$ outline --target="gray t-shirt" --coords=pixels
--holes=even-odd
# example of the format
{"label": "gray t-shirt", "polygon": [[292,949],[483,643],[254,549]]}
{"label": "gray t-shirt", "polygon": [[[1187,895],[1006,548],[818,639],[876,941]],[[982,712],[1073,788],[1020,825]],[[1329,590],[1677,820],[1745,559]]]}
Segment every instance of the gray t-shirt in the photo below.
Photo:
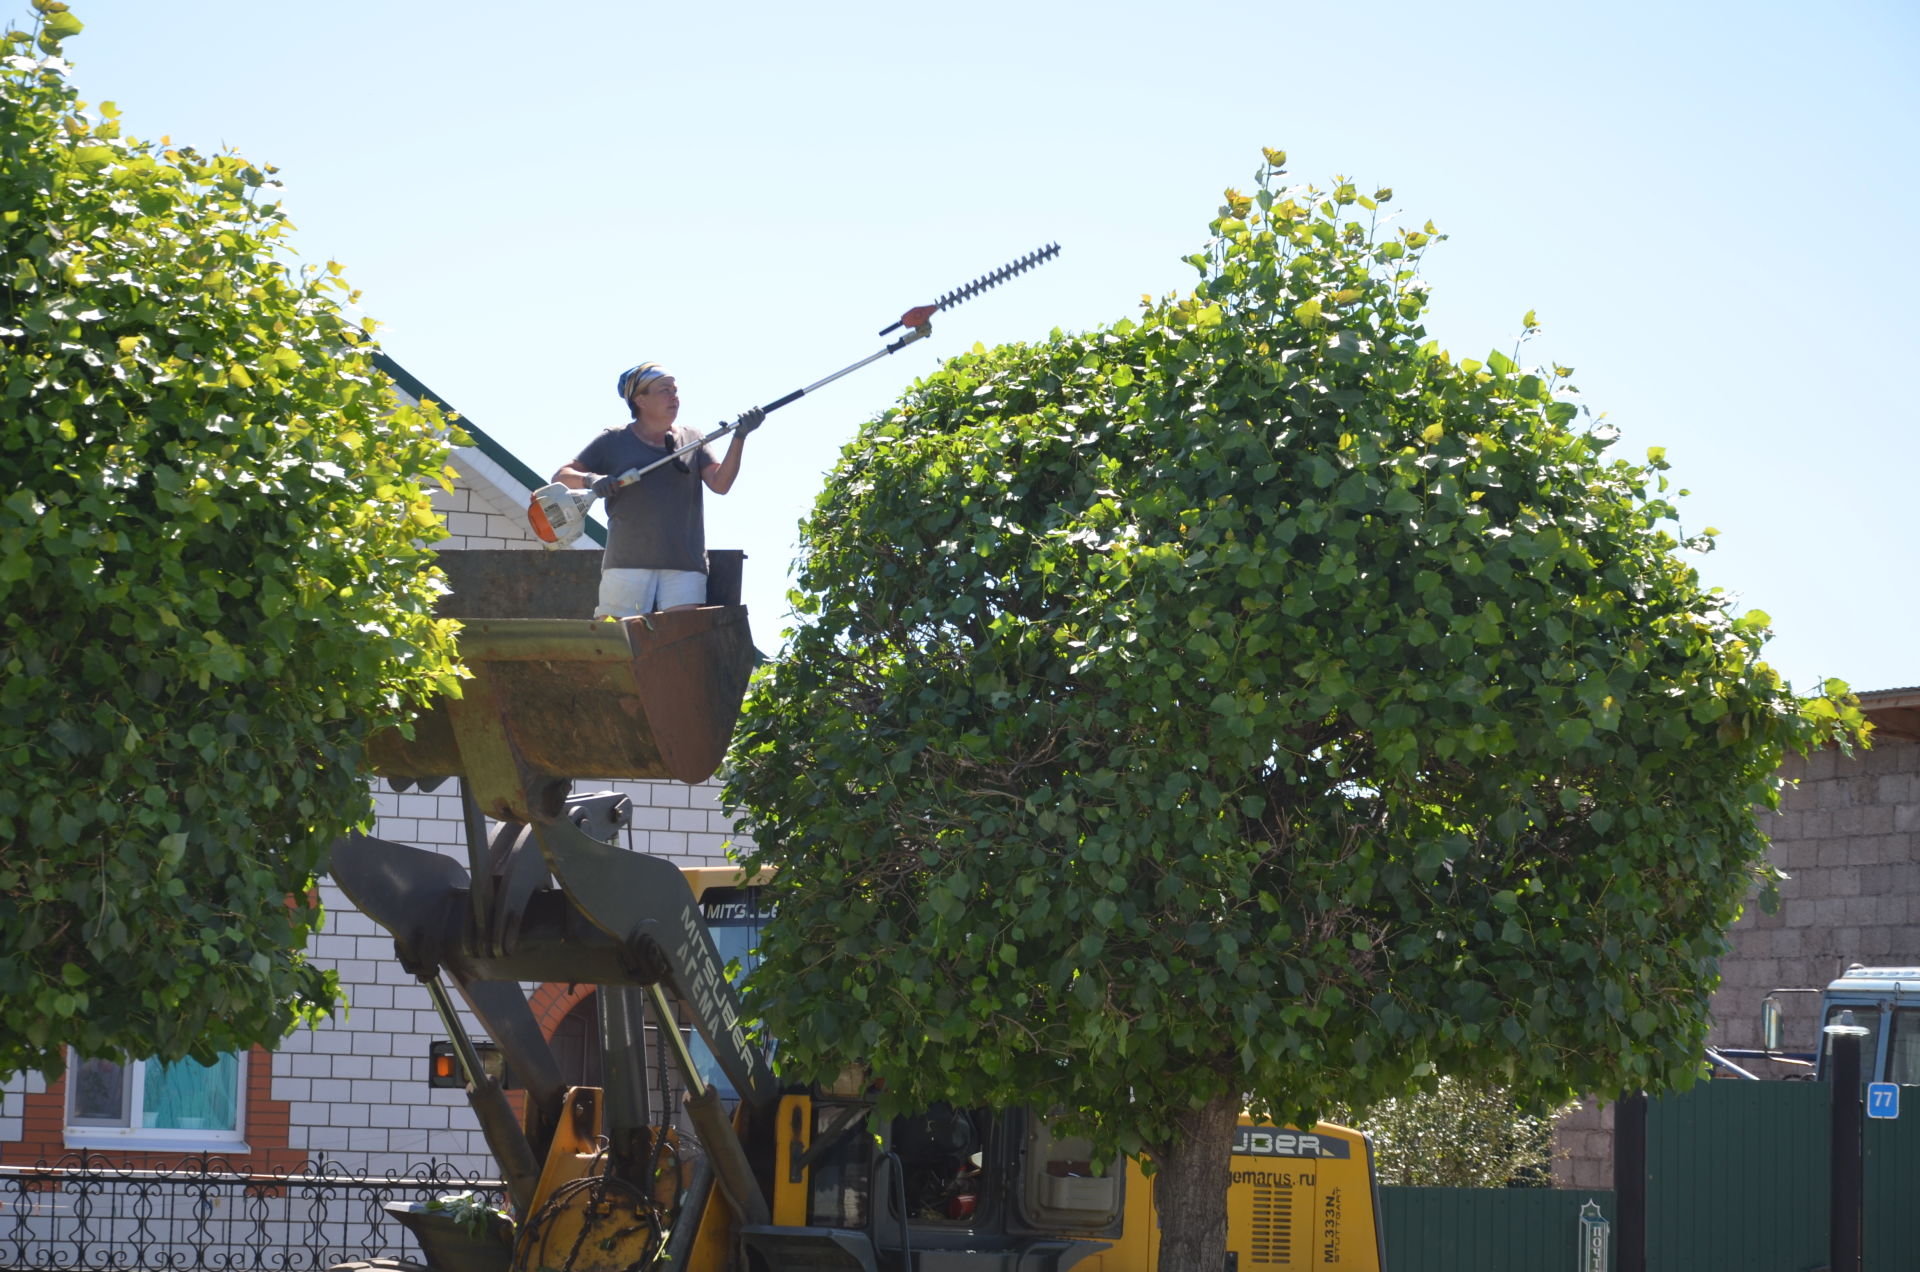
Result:
{"label": "gray t-shirt", "polygon": [[[706,573],[701,472],[717,460],[703,445],[681,457],[690,471],[683,473],[670,463],[646,475],[639,482],[616,491],[605,503],[610,532],[601,568],[671,569]],[[588,444],[572,462],[576,469],[612,476],[661,460],[674,450],[700,438],[696,431],[674,427],[668,434],[669,448],[654,447],[641,440],[630,426],[608,429]]]}

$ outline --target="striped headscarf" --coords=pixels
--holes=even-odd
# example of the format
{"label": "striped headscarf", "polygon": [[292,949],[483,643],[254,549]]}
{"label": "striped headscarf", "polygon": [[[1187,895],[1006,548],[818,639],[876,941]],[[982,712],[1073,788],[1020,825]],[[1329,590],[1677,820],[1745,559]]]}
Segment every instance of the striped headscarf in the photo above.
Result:
{"label": "striped headscarf", "polygon": [[618,391],[623,402],[631,403],[633,397],[650,381],[668,376],[668,371],[658,362],[643,362],[620,373],[617,382]]}

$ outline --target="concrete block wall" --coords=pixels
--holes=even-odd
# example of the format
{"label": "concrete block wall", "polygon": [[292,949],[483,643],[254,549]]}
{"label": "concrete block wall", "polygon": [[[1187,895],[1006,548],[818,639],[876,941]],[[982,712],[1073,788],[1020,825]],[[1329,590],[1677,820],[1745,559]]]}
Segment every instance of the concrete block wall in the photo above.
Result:
{"label": "concrete block wall", "polygon": [[[1723,982],[1714,1000],[1714,1043],[1727,1046],[1758,1047],[1762,1000],[1776,987],[1823,987],[1849,964],[1920,966],[1920,743],[1881,735],[1871,749],[1848,756],[1831,749],[1788,761],[1784,774],[1797,783],[1785,793],[1779,814],[1760,813],[1762,825],[1773,841],[1771,861],[1789,877],[1779,882],[1780,906],[1770,915],[1753,902],[1729,934],[1731,949],[1721,962]],[[1797,994],[1785,998],[1788,1049],[1811,1050],[1815,1041],[1817,999]]]}
{"label": "concrete block wall", "polygon": [[1613,1119],[1613,1106],[1588,1097],[1558,1122],[1554,1129],[1554,1157],[1552,1167],[1554,1187],[1608,1189],[1613,1188],[1611,1151]]}

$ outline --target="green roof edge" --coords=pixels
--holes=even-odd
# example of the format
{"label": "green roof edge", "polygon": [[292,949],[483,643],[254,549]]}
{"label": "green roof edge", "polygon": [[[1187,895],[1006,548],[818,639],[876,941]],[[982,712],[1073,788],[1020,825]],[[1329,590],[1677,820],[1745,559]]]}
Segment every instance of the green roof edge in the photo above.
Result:
{"label": "green roof edge", "polygon": [[[461,429],[472,439],[476,448],[533,491],[548,483],[529,466],[488,434],[463,413],[458,411],[441,395],[432,391],[385,352],[376,349],[371,353],[375,366],[415,400],[433,400],[449,412],[458,416]],[[606,527],[590,517],[584,530],[587,536],[603,548],[606,542]]]}

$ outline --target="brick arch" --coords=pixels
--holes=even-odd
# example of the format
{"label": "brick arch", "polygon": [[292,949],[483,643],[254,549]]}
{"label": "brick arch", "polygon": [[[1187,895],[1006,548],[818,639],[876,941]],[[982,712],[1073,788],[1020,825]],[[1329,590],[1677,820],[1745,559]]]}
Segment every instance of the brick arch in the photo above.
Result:
{"label": "brick arch", "polygon": [[551,982],[540,986],[529,998],[529,1007],[544,1036],[550,1040],[561,1021],[580,1003],[594,994],[598,987],[591,984],[567,984]]}

